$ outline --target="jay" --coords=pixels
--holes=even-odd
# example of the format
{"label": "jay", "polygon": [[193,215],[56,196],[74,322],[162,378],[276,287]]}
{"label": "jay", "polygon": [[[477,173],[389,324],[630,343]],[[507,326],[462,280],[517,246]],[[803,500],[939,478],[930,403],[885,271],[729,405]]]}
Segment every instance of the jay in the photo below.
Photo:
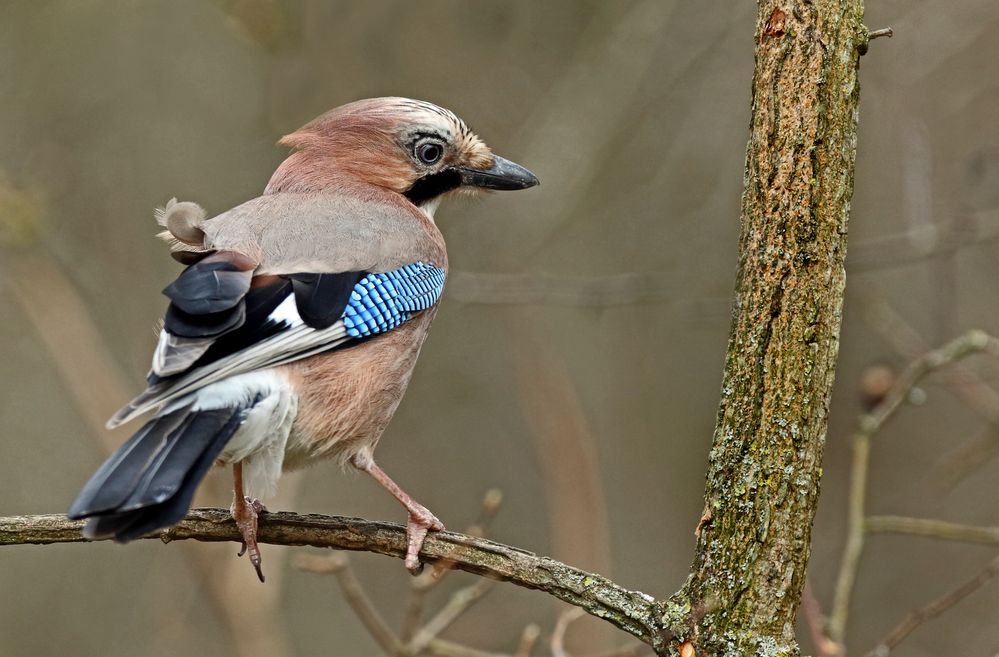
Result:
{"label": "jay", "polygon": [[398,486],[374,461],[373,451],[403,396],[442,293],[448,265],[445,243],[432,217],[442,199],[463,191],[528,189],[539,182],[529,170],[494,154],[454,113],[430,103],[396,97],[357,101],[328,112],[279,141],[293,150],[271,177],[263,195],[209,219],[197,204],[173,201],[157,214],[175,258],[188,267],[163,291],[170,301],[152,360],[147,389],[110,419],[111,428],[153,410],[153,416],[96,471],[70,506],[69,518],[87,518],[84,535],[125,542],[173,525],[186,515],[197,486],[214,463],[232,467],[234,482],[232,515],[243,536],[243,548],[263,582],[257,538],[257,515],[265,510],[259,499],[273,494],[282,471],[327,458],[369,473],[408,511],[406,568],[419,571],[418,554],[428,530],[443,530],[442,522]]}

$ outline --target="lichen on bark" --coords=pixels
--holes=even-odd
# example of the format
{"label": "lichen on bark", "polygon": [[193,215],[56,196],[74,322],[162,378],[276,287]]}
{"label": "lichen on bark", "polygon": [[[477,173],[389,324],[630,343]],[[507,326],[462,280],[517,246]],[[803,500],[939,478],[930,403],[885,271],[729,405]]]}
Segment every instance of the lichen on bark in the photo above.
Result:
{"label": "lichen on bark", "polygon": [[808,559],[812,523],[818,498],[821,463],[837,354],[845,283],[844,262],[856,148],[859,56],[867,41],[861,0],[759,2],[751,129],[747,151],[736,296],[719,409],[707,477],[705,504],[691,575],[681,591],[662,607],[664,624],[673,635],[673,646],[690,640],[698,655],[797,655],[794,622]]}

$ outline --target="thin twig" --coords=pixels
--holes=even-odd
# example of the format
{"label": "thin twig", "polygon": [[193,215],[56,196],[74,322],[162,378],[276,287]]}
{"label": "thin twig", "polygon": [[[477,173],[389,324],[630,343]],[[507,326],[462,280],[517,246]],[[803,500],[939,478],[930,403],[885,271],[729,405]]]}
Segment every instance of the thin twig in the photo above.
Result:
{"label": "thin twig", "polygon": [[893,533],[920,536],[958,542],[999,546],[999,527],[986,527],[967,525],[938,520],[886,515],[884,516],[870,516],[865,521],[865,528],[868,533]]}
{"label": "thin twig", "polygon": [[[524,628],[517,649],[512,655],[485,652],[438,638],[439,634],[489,591],[497,582],[485,579],[455,593],[450,600],[416,635],[414,639],[404,645],[393,633],[352,572],[345,554],[323,555],[306,555],[295,560],[294,566],[301,570],[318,574],[335,574],[348,603],[379,645],[389,655],[408,657],[424,654],[439,655],[446,657],[529,657],[541,633],[537,624],[530,624]],[[638,642],[597,654],[591,657],[639,657],[651,648],[644,643]],[[555,635],[561,637],[568,625],[582,611],[574,607],[559,618],[562,627],[556,626]]]}
{"label": "thin twig", "polygon": [[345,600],[371,636],[387,655],[404,655],[402,644],[371,601],[353,572],[346,555],[334,554],[327,557],[316,557],[312,555],[296,560],[295,565],[301,569],[319,574],[334,574]]}
{"label": "thin twig", "polygon": [[[452,562],[456,569],[542,591],[600,617],[654,647],[662,645],[665,639],[660,627],[656,599],[643,593],[627,590],[602,576],[586,572],[549,558],[487,540],[447,531],[430,533],[419,556],[427,563]],[[320,547],[369,552],[403,558],[407,547],[405,527],[397,524],[342,517],[275,512],[261,516],[258,542],[271,544]],[[81,535],[82,522],[67,520],[62,514],[0,518],[0,545],[71,543],[87,542]],[[241,535],[226,509],[194,509],[182,521],[170,529],[143,538],[158,538],[166,542],[189,539],[205,541],[241,541]]]}
{"label": "thin twig", "polygon": [[921,625],[943,613],[977,590],[999,573],[999,557],[995,557],[984,569],[949,592],[923,607],[913,610],[880,641],[865,657],[885,657],[900,643]]}
{"label": "thin twig", "polygon": [[[909,359],[915,359],[931,349],[914,328],[883,300],[873,300],[868,303],[867,314],[871,323],[884,339],[901,355]],[[953,375],[948,383],[949,388],[987,423],[999,427],[999,393],[972,369],[957,362],[949,371]]]}
{"label": "thin twig", "polygon": [[927,375],[941,368],[975,353],[984,352],[999,356],[999,339],[979,330],[971,330],[916,360],[902,373],[892,390],[886,397],[882,403],[861,419],[861,431],[869,435],[876,433],[908,397],[912,390]]}
{"label": "thin twig", "polygon": [[826,633],[824,620],[820,606],[812,588],[810,579],[806,579],[803,590],[801,604],[801,609],[808,628],[811,639],[816,652],[815,657],[832,657],[842,654],[842,646],[830,640]]}
{"label": "thin twig", "polygon": [[579,608],[572,608],[564,611],[559,615],[552,633],[550,644],[550,649],[553,657],[569,657],[564,647],[565,636],[570,624],[579,618],[582,612]]}
{"label": "thin twig", "polygon": [[479,581],[454,593],[446,605],[418,631],[410,642],[405,648],[405,655],[419,655],[430,643],[434,639],[487,593],[497,582],[487,579],[480,579]]}
{"label": "thin twig", "polygon": [[510,657],[508,654],[483,651],[465,646],[457,643],[440,639],[434,639],[427,647],[427,653],[439,657]]}
{"label": "thin twig", "polygon": [[853,439],[853,454],[848,507],[847,538],[837,580],[829,624],[829,639],[843,645],[851,598],[864,543],[864,524],[870,444],[871,439],[902,405],[919,382],[930,373],[974,353],[986,351],[993,354],[999,354],[999,340],[979,330],[972,330],[917,359],[902,372],[889,392],[879,404],[860,418],[858,430]]}
{"label": "thin twig", "polygon": [[[419,627],[425,604],[427,594],[434,588],[440,585],[449,571],[453,570],[453,565],[445,561],[436,564],[434,568],[425,571],[412,579],[400,631],[400,637],[403,642],[410,642]],[[493,487],[485,492],[480,506],[479,515],[473,524],[466,528],[466,535],[483,538],[501,506],[503,497],[502,491]]]}
{"label": "thin twig", "polygon": [[[951,369],[955,379],[947,386],[989,425],[990,431],[982,438],[955,452],[940,466],[944,479],[943,486],[952,487],[979,465],[986,462],[999,452],[999,392],[971,368],[958,364]],[[870,324],[895,351],[906,358],[914,359],[930,349],[915,329],[898,314],[890,305],[880,298],[869,298],[866,304],[865,313]]]}
{"label": "thin twig", "polygon": [[532,623],[526,626],[522,632],[517,648],[511,657],[530,657],[537,642],[541,635],[540,627],[536,624]]}
{"label": "thin twig", "polygon": [[887,37],[889,38],[893,37],[893,30],[891,27],[887,27],[869,32],[868,37],[869,40],[873,40],[877,38],[883,37]]}
{"label": "thin twig", "polygon": [[437,580],[441,579],[445,571],[440,572],[438,577],[438,570],[435,568],[431,570],[426,570],[412,580],[400,628],[400,637],[402,641],[409,642],[417,631],[421,622],[427,594]]}
{"label": "thin twig", "polygon": [[830,640],[837,644],[843,645],[850,601],[864,544],[864,520],[870,445],[870,435],[859,432],[853,439],[853,452],[850,473],[850,485],[848,503],[847,536],[835,590],[828,626],[828,635]]}
{"label": "thin twig", "polygon": [[971,439],[955,450],[936,468],[939,473],[939,488],[945,491],[951,489],[977,469],[999,456],[999,425],[991,425],[982,429]]}

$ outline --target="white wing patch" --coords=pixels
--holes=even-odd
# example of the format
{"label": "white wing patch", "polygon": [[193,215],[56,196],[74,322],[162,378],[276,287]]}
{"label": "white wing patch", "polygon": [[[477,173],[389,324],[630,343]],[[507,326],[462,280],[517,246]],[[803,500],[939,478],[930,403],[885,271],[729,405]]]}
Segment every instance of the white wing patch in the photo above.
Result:
{"label": "white wing patch", "polygon": [[305,324],[298,311],[294,295],[290,293],[270,314],[268,318],[276,323],[284,322],[293,328]]}

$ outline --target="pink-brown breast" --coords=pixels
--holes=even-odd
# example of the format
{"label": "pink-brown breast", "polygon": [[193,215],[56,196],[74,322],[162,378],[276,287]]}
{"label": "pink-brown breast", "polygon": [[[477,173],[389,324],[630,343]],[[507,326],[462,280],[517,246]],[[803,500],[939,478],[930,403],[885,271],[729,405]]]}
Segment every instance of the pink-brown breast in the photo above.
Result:
{"label": "pink-brown breast", "polygon": [[421,347],[438,308],[434,307],[420,314],[399,327],[384,334],[371,338],[356,346],[318,355],[283,367],[298,394],[298,410],[287,445],[284,465],[285,469],[295,469],[317,459],[335,458],[342,463],[358,454],[369,457],[399,404],[409,382]]}

